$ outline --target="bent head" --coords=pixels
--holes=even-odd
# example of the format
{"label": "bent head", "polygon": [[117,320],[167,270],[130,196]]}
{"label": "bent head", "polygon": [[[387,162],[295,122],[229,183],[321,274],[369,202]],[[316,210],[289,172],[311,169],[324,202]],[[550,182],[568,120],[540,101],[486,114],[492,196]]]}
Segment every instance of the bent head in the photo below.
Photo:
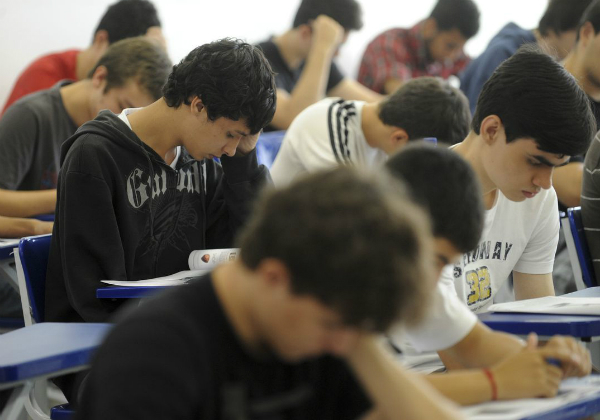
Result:
{"label": "bent head", "polygon": [[169,107],[183,110],[187,116],[178,133],[182,143],[191,155],[197,159],[227,155],[232,156],[241,140],[250,136],[256,137],[272,120],[276,105],[276,90],[273,71],[260,49],[239,40],[225,39],[199,46],[187,55],[179,64],[174,66],[163,91],[164,100]]}
{"label": "bent head", "polygon": [[419,142],[411,144],[390,158],[384,167],[396,178],[405,183],[414,201],[425,209],[430,218],[434,237],[434,248],[436,255],[435,265],[438,276],[444,266],[455,261],[458,256],[475,248],[482,234],[484,219],[484,212],[481,189],[477,178],[469,163],[452,150]]}
{"label": "bent head", "polygon": [[107,51],[88,75],[94,89],[90,99],[90,106],[96,115],[101,109],[108,109],[115,113],[119,113],[125,108],[133,108],[147,106],[161,97],[162,93],[162,87],[166,81],[172,64],[166,53],[158,44],[142,37],[124,39],[110,46]]}
{"label": "bent head", "polygon": [[480,14],[478,8],[472,0],[438,0],[428,19],[424,20],[423,31],[423,37],[427,46],[427,51],[430,59],[437,62],[443,62],[447,60],[455,60],[462,54],[465,43],[477,33],[479,29],[479,22]]}
{"label": "bent head", "polygon": [[576,81],[561,65],[535,47],[525,46],[499,66],[484,86],[479,96],[471,128],[482,142],[482,165],[489,179],[511,200],[522,201],[541,189],[550,188],[553,168],[567,162],[570,156],[580,155],[586,152],[596,131],[595,119],[590,108],[589,100]]}
{"label": "bent head", "polygon": [[561,60],[569,54],[575,45],[577,37],[578,28],[585,10],[594,0],[551,0],[538,24],[538,30],[550,54]]}
{"label": "bent head", "polygon": [[393,179],[363,175],[347,167],[330,171],[312,174],[281,190],[268,193],[261,201],[240,240],[242,263],[256,274],[260,287],[253,309],[256,328],[261,331],[264,342],[280,356],[291,361],[327,353],[342,354],[350,349],[361,331],[382,331],[398,320],[410,322],[420,317],[427,292],[433,287],[434,279],[428,265],[432,258],[430,247],[431,236],[424,215],[405,198],[402,188]]}

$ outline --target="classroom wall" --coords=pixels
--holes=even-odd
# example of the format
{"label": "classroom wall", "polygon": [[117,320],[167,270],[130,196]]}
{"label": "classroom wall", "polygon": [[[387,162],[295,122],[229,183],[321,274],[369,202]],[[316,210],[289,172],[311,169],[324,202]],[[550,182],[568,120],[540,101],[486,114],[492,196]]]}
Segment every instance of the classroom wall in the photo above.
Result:
{"label": "classroom wall", "polygon": [[[34,58],[44,53],[76,47],[83,48],[89,45],[94,29],[107,6],[117,0],[1,0],[0,5],[0,50],[3,56],[0,68],[0,104],[3,104],[19,72]],[[159,10],[172,59],[177,62],[196,46],[212,40],[228,36],[242,38],[250,42],[257,42],[271,35],[285,31],[291,25],[299,0],[152,0]],[[338,57],[338,62],[347,75],[354,77],[357,72],[360,59],[366,45],[376,34],[389,27],[408,27],[428,15],[436,0],[360,0],[363,9],[364,27],[360,32],[352,34]],[[480,33],[467,44],[467,52],[475,56],[481,52],[494,34],[507,22],[511,20],[524,27],[535,28],[548,0],[476,0],[482,13]]]}

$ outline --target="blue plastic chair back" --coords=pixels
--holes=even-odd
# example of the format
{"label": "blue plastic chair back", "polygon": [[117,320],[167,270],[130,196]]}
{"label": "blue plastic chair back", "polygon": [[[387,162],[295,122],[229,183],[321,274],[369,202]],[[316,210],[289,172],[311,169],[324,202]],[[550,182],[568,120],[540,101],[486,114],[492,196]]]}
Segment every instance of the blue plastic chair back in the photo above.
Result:
{"label": "blue plastic chair back", "polygon": [[269,168],[271,167],[280,149],[285,133],[285,131],[274,131],[261,134],[258,140],[256,147],[257,156],[259,164],[262,164]]}
{"label": "blue plastic chair back", "polygon": [[24,276],[29,297],[32,315],[35,322],[39,323],[44,321],[45,305],[45,288],[46,274],[51,238],[51,234],[24,238],[19,242],[19,255],[23,268]]}
{"label": "blue plastic chair back", "polygon": [[598,286],[595,279],[595,275],[588,247],[583,224],[580,207],[575,207],[567,209],[567,215],[573,238],[582,275],[582,279],[586,287],[593,287]]}
{"label": "blue plastic chair back", "polygon": [[59,405],[51,408],[50,417],[51,420],[69,420],[73,417],[74,413],[73,409],[71,408],[69,404]]}

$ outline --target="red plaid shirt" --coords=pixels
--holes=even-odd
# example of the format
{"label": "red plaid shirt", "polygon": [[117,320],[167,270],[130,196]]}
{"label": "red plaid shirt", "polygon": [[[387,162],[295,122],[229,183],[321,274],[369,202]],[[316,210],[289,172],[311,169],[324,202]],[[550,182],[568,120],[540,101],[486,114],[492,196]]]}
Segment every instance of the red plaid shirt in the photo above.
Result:
{"label": "red plaid shirt", "polygon": [[422,76],[435,76],[445,79],[460,72],[468,63],[470,59],[464,53],[455,61],[437,62],[429,59],[426,49],[426,45],[421,35],[422,31],[422,22],[409,29],[397,28],[386,31],[375,38],[367,47],[363,56],[359,70],[358,81],[376,92],[384,93],[384,85],[387,80],[392,79],[406,80]]}

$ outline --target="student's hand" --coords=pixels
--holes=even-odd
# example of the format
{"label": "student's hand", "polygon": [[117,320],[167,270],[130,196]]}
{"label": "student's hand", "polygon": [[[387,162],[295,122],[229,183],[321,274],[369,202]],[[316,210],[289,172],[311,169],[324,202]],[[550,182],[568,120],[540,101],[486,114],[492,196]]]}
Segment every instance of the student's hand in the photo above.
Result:
{"label": "student's hand", "polygon": [[246,136],[242,136],[237,147],[236,151],[236,155],[245,155],[251,152],[256,146],[259,137],[259,133],[255,134],[250,134]]}
{"label": "student's hand", "polygon": [[335,51],[343,41],[344,35],[344,30],[342,26],[333,19],[325,15],[319,15],[312,23],[312,29],[313,33],[312,37],[313,46],[317,46],[327,48]]}
{"label": "student's hand", "polygon": [[560,361],[562,365],[577,363],[578,356],[573,356],[570,351],[563,347],[554,346],[538,348],[537,335],[532,333],[528,337],[526,346],[524,350],[504,360],[491,369],[497,385],[498,399],[507,399],[541,397],[552,397],[556,395],[563,376],[561,368],[547,362],[550,358]]}
{"label": "student's hand", "polygon": [[591,373],[591,357],[589,352],[582,344],[571,337],[565,336],[553,336],[548,342],[544,348],[559,349],[563,349],[572,355],[572,361],[570,361],[561,365],[564,377],[580,377],[588,375]]}

